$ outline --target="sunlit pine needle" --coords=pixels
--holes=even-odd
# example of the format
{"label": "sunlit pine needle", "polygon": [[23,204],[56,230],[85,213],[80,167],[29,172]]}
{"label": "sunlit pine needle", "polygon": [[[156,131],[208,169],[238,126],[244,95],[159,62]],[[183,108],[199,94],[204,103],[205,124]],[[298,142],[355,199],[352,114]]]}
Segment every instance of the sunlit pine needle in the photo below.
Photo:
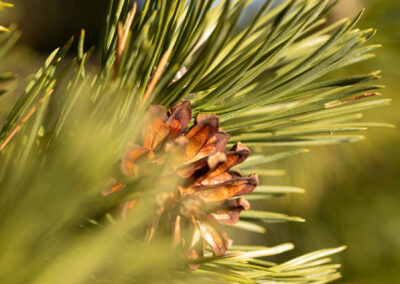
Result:
{"label": "sunlit pine needle", "polygon": [[14,128],[5,140],[0,146],[0,153],[7,145],[17,133],[20,129],[30,118],[36,111],[39,106],[50,96],[53,94],[54,90],[53,89],[49,91],[48,91],[44,97],[40,99],[36,105],[32,107],[29,111],[23,118],[19,124]]}
{"label": "sunlit pine needle", "polygon": [[127,19],[125,28],[123,27],[123,23],[121,22],[118,23],[118,42],[116,60],[114,68],[114,73],[113,78],[115,79],[117,75],[120,65],[124,51],[126,46],[129,33],[130,30],[132,26],[133,22],[137,9],[137,4],[138,3],[134,2],[131,12],[129,15],[128,19]]}
{"label": "sunlit pine needle", "polygon": [[163,55],[161,59],[149,84],[143,96],[143,98],[140,105],[144,106],[148,99],[150,95],[153,91],[161,76],[162,75],[167,64],[172,52],[172,50],[168,49]]}

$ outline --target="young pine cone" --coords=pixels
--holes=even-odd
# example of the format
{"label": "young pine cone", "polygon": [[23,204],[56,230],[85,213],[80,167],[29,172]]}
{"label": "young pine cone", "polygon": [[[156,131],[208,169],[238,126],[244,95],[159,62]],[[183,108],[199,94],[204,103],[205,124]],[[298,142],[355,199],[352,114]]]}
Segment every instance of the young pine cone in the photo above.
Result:
{"label": "young pine cone", "polygon": [[[172,174],[177,175],[179,182],[177,188],[172,192],[159,194],[157,198],[157,208],[152,221],[149,225],[146,238],[148,242],[154,237],[160,227],[168,229],[172,236],[174,247],[182,247],[187,253],[188,259],[196,259],[203,256],[205,248],[208,244],[216,256],[224,255],[230,244],[230,240],[222,228],[220,223],[231,225],[239,221],[239,213],[250,208],[248,201],[243,198],[233,198],[238,196],[252,192],[258,184],[257,174],[243,177],[240,172],[231,168],[243,162],[250,155],[250,150],[240,142],[227,151],[225,149],[230,136],[219,129],[219,121],[218,116],[211,114],[200,114],[196,117],[194,126],[187,130],[192,114],[190,107],[190,102],[184,101],[167,112],[162,106],[151,106],[147,114],[147,123],[143,131],[143,146],[133,145],[126,151],[121,160],[121,171],[123,175],[132,177],[140,175],[144,163],[164,163],[168,155],[173,155],[173,166],[171,170]],[[124,185],[116,184],[108,193],[122,190]],[[125,209],[134,207],[136,200],[126,204]],[[196,264],[191,267],[196,269]]]}

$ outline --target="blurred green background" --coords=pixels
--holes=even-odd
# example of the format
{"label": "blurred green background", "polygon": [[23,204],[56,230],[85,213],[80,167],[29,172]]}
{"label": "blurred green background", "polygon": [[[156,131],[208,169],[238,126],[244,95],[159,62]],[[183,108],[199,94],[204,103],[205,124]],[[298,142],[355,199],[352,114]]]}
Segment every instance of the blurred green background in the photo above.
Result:
{"label": "blurred green background", "polygon": [[[296,250],[281,257],[285,259],[318,249],[346,244],[350,248],[337,259],[343,264],[344,277],[340,283],[400,283],[400,136],[399,129],[378,129],[369,129],[366,134],[367,139],[361,143],[313,148],[310,153],[288,159],[272,166],[288,170],[285,176],[271,178],[271,184],[303,186],[307,191],[305,195],[273,199],[266,204],[269,210],[300,216],[307,219],[306,224],[278,224],[267,228],[267,234],[261,242],[271,245],[288,241],[296,244]],[[13,71],[22,78],[36,69],[49,51],[61,45],[72,35],[77,35],[81,28],[86,28],[88,36],[88,44],[95,45],[101,40],[102,24],[107,0],[14,0],[16,8],[0,17],[2,23],[17,21],[22,31],[21,44],[0,63],[0,71]],[[344,0],[332,16],[332,20],[346,16],[353,16],[362,7],[367,7],[366,12],[360,24],[362,28],[377,28],[378,32],[373,41],[384,45],[376,53],[376,58],[341,71],[346,74],[366,73],[377,70],[382,70],[383,78],[380,82],[388,87],[382,93],[387,97],[394,98],[391,106],[370,111],[365,114],[368,121],[387,122],[398,125],[400,121],[400,45],[400,7],[399,0]],[[16,99],[12,96],[0,97],[0,117],[3,118],[11,103]],[[17,85],[9,85],[10,90],[21,88]]]}

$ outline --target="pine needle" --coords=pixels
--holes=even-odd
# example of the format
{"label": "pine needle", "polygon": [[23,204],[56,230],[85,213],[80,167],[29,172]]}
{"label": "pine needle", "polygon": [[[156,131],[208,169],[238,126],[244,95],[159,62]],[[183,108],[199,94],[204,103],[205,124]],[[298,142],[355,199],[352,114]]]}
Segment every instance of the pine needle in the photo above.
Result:
{"label": "pine needle", "polygon": [[143,107],[145,105],[154,89],[157,83],[161,77],[168,63],[168,61],[172,53],[172,49],[168,49],[164,54],[161,59],[147,88],[146,91],[143,96],[142,100],[140,104]]}
{"label": "pine needle", "polygon": [[48,91],[46,95],[39,100],[37,104],[33,106],[21,120],[20,123],[15,126],[15,127],[6,138],[2,144],[0,146],[0,153],[7,145],[18,132],[22,127],[32,116],[36,111],[41,104],[45,102],[47,98],[51,96],[54,92],[54,89]]}
{"label": "pine needle", "polygon": [[117,75],[120,65],[124,51],[126,46],[129,33],[133,23],[137,9],[137,4],[138,3],[134,2],[131,11],[127,20],[126,23],[125,27],[123,27],[123,23],[121,22],[118,23],[118,32],[117,30],[118,38],[117,51],[113,78],[115,79]]}

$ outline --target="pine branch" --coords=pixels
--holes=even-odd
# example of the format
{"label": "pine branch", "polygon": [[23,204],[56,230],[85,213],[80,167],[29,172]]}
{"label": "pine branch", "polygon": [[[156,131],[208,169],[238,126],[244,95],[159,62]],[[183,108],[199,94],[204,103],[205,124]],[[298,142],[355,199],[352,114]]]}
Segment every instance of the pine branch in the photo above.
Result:
{"label": "pine branch", "polygon": [[[141,138],[141,132],[153,134],[156,140],[166,131],[163,122],[156,124],[158,132],[149,126],[147,110],[156,104],[170,109],[183,101],[190,101],[194,113],[219,114],[222,129],[231,136],[228,146],[242,142],[253,149],[253,155],[245,163],[234,165],[245,173],[257,171],[261,176],[280,175],[284,171],[265,169],[265,164],[309,151],[300,149],[277,152],[277,146],[306,146],[358,141],[362,139],[358,132],[374,126],[387,127],[392,125],[359,122],[361,110],[389,104],[389,99],[375,99],[381,86],[373,83],[380,78],[379,72],[326,80],[330,72],[372,57],[370,52],[379,46],[366,44],[376,31],[355,29],[362,12],[357,18],[326,25],[325,18],[333,6],[322,0],[290,0],[275,6],[274,1],[266,1],[251,23],[242,30],[238,30],[238,21],[249,1],[222,1],[214,7],[214,1],[177,1],[157,0],[147,1],[140,12],[127,0],[110,1],[100,64],[92,68],[86,66],[92,50],[85,51],[85,30],[80,35],[77,57],[67,65],[62,65],[73,40],[51,54],[30,82],[9,114],[0,131],[0,209],[0,278],[8,283],[76,283],[93,281],[124,282],[188,281],[194,278],[242,283],[326,283],[339,278],[338,265],[330,264],[330,255],[343,251],[344,247],[319,251],[277,265],[259,258],[278,254],[293,248],[291,243],[273,247],[232,246],[223,257],[214,253],[220,246],[211,244],[214,254],[210,251],[193,261],[178,256],[186,252],[171,248],[171,238],[164,236],[149,245],[143,243],[143,233],[150,224],[157,225],[152,216],[170,211],[158,207],[164,196],[172,193],[179,185],[177,180],[163,179],[171,176],[171,169],[176,170],[178,148],[186,143],[183,139],[166,144],[167,153],[156,162],[142,165],[144,173],[138,176],[120,174],[127,145],[152,158],[156,149],[147,149],[143,145],[151,142]],[[235,228],[261,233],[265,232],[264,224],[287,221],[304,222],[303,218],[272,212],[248,210],[243,212]],[[261,200],[305,191],[296,187],[267,185],[263,183],[250,194],[242,195],[250,200]],[[203,230],[195,231],[211,243],[220,237],[217,225],[197,220]],[[0,35],[0,56],[7,52],[19,35],[13,27]],[[114,214],[122,203],[124,211],[133,199],[140,205],[129,218]],[[226,152],[219,151],[219,156],[211,156],[219,163],[228,161]],[[190,116],[181,134],[185,135],[186,127],[197,123]],[[200,264],[200,269],[190,273],[185,267]],[[13,77],[5,73],[0,79],[5,82]],[[242,177],[246,181],[258,181],[255,176]],[[202,115],[215,123],[219,117]],[[184,208],[194,209],[201,206],[190,204]],[[10,6],[0,1],[0,9]],[[174,122],[181,127],[182,118]],[[164,227],[172,227],[173,220]],[[243,146],[241,151],[249,153]]]}

